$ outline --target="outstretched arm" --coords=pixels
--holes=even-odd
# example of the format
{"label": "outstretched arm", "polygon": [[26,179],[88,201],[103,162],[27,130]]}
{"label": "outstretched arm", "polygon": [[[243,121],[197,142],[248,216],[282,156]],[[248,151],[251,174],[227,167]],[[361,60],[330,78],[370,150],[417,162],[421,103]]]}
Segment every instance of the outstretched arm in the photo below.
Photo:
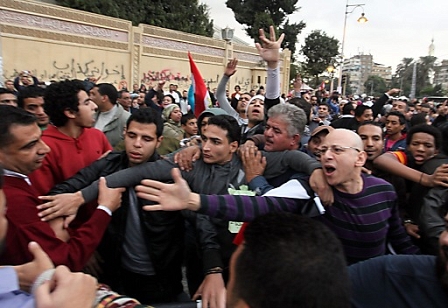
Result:
{"label": "outstretched arm", "polygon": [[374,165],[378,168],[411,181],[422,185],[428,187],[433,187],[437,185],[448,187],[448,183],[446,183],[448,176],[448,164],[444,164],[438,167],[435,172],[431,175],[418,171],[403,164],[399,162],[395,155],[391,153],[385,153],[377,157],[374,161]]}
{"label": "outstretched arm", "polygon": [[[278,197],[257,197],[237,195],[201,195],[191,192],[186,181],[182,178],[179,169],[172,169],[172,176],[174,180],[174,184],[165,184],[157,181],[149,180],[144,180],[141,184],[136,187],[137,196],[141,198],[155,202],[155,205],[144,206],[144,210],[151,211],[159,210],[172,211],[186,209],[196,211],[210,216],[227,220],[238,221],[252,221],[256,216],[265,214],[274,211],[286,211],[307,214],[304,210],[305,205],[310,201],[308,197],[300,198]],[[299,182],[291,184],[296,188],[293,192],[299,190]]]}

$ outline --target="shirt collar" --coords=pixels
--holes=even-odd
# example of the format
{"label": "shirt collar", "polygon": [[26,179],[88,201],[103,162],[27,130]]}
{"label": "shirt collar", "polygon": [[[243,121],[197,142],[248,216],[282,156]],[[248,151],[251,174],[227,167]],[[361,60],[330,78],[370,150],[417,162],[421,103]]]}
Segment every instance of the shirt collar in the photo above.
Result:
{"label": "shirt collar", "polygon": [[20,178],[26,181],[28,185],[32,185],[30,180],[29,177],[23,174],[13,171],[6,169],[4,169],[4,176],[8,176],[13,177]]}

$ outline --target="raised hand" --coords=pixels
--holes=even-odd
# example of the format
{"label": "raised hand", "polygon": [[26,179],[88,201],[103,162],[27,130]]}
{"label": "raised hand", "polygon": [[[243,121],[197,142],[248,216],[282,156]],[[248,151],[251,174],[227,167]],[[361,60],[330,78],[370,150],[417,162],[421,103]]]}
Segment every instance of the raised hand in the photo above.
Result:
{"label": "raised hand", "polygon": [[228,76],[229,77],[235,74],[237,70],[236,69],[238,62],[239,61],[235,58],[233,59],[232,59],[228,62],[224,71],[224,75]]}
{"label": "raised hand", "polygon": [[263,28],[259,30],[261,44],[257,43],[255,44],[260,56],[264,60],[268,63],[268,66],[274,64],[276,65],[280,58],[280,52],[281,44],[284,38],[284,34],[281,34],[278,40],[276,40],[276,36],[275,31],[273,26],[270,26],[270,39],[266,38]]}

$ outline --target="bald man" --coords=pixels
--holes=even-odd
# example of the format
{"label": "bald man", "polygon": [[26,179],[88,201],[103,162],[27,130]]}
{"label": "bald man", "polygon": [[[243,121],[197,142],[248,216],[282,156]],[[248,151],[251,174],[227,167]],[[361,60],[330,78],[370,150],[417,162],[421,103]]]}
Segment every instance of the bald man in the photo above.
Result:
{"label": "bald man", "polygon": [[[388,242],[397,253],[406,254],[413,254],[418,252],[418,248],[413,246],[402,225],[397,206],[397,198],[393,186],[381,179],[361,172],[367,157],[361,138],[354,132],[344,129],[336,129],[327,135],[320,148],[321,162],[326,180],[332,188],[334,196],[334,202],[332,206],[326,208],[323,214],[315,217],[330,228],[342,242],[347,262],[351,264],[388,253]],[[307,203],[303,196],[294,195],[303,189],[298,180],[293,179],[262,197],[236,196],[231,195],[221,196],[200,195],[191,193],[180,176],[174,178],[175,184],[164,184],[148,180],[143,181],[141,186],[137,186],[138,196],[161,204],[147,207],[144,210],[172,210],[191,209],[210,216],[223,218],[234,221],[252,221],[256,215],[261,215],[271,211],[287,211],[301,213]]]}

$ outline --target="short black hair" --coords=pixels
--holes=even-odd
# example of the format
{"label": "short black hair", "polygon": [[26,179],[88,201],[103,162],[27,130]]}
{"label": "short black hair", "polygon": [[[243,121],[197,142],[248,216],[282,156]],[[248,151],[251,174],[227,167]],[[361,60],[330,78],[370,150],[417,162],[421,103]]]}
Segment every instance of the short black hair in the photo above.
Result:
{"label": "short black hair", "polygon": [[33,114],[28,112],[23,109],[8,105],[0,105],[0,112],[1,116],[0,127],[0,147],[4,147],[7,146],[14,141],[13,136],[10,131],[12,125],[19,125],[26,126],[31,125],[37,122],[37,118]]}
{"label": "short black hair", "polygon": [[195,115],[192,113],[187,113],[183,115],[182,116],[181,121],[181,125],[186,125],[187,122],[192,119],[196,119]]}
{"label": "short black hair", "polygon": [[51,123],[57,127],[63,127],[68,121],[68,119],[64,113],[67,109],[73,112],[79,112],[79,107],[78,93],[81,91],[85,91],[84,84],[79,80],[66,80],[51,84],[46,89],[44,97],[45,104],[44,105],[45,113],[49,116]]}
{"label": "short black hair", "polygon": [[342,109],[342,113],[343,115],[347,115],[351,114],[351,111],[355,110],[355,107],[354,107],[352,102],[349,102],[345,103]]}
{"label": "short black hair", "polygon": [[11,94],[15,95],[16,94],[12,91],[8,89],[1,87],[0,88],[0,95],[3,94]]}
{"label": "short black hair", "polygon": [[173,95],[169,94],[164,94],[162,98],[162,100],[166,97],[170,97],[172,102],[170,103],[175,104],[176,103],[174,98]]}
{"label": "short black hair", "polygon": [[406,124],[406,119],[403,113],[396,111],[393,110],[388,113],[387,112],[386,118],[386,120],[388,116],[396,116],[400,119],[399,120],[400,125],[402,125]]}
{"label": "short black hair", "polygon": [[125,93],[131,93],[127,90],[125,89],[121,89],[123,90],[118,91],[118,98],[122,98],[122,94]]}
{"label": "short black hair", "polygon": [[320,106],[326,106],[328,110],[331,110],[329,104],[326,102],[321,102],[317,104],[318,108]]}
{"label": "short black hair", "polygon": [[[248,225],[244,233],[244,245],[240,254],[235,261],[235,288],[236,297],[241,299],[251,307],[263,308],[282,307],[286,308],[295,307],[312,307],[316,308],[331,307],[350,307],[350,300],[349,279],[344,255],[341,243],[333,232],[323,224],[306,217],[290,213],[278,212],[258,217]],[[286,285],[295,286],[289,290]]]}
{"label": "short black hair", "polygon": [[410,126],[413,127],[418,125],[427,124],[427,118],[426,120],[427,114],[423,113],[416,113],[418,114],[414,114],[410,119]]}
{"label": "short black hair", "polygon": [[360,117],[364,114],[365,110],[371,109],[372,108],[363,104],[360,105],[358,105],[355,109],[355,117]]}
{"label": "short black hair", "polygon": [[439,129],[431,125],[425,124],[421,124],[411,127],[411,129],[407,132],[406,139],[406,144],[410,146],[412,139],[413,135],[417,133],[425,133],[433,136],[434,137],[435,147],[437,150],[441,148],[442,142],[442,135]]}
{"label": "short black hair", "polygon": [[378,127],[381,131],[382,132],[383,132],[383,128],[381,124],[379,122],[369,121],[364,121],[360,123],[356,131],[357,134],[359,134],[359,128],[361,128],[363,126],[370,125]]}
{"label": "short black hair", "polygon": [[37,86],[27,86],[29,87],[24,87],[20,92],[18,98],[18,106],[22,108],[24,108],[24,99],[29,98],[33,98],[44,97],[46,91],[42,88]]}
{"label": "short black hair", "polygon": [[98,88],[98,92],[102,95],[104,95],[108,96],[109,99],[112,104],[115,104],[117,100],[118,96],[118,92],[116,88],[112,84],[108,83],[100,83],[94,86],[97,88]]}
{"label": "short black hair", "polygon": [[219,127],[222,129],[227,131],[227,135],[226,135],[230,143],[236,141],[240,144],[241,134],[241,130],[238,123],[234,117],[227,115],[215,115],[217,116],[213,116],[208,119],[208,125],[214,125]]}
{"label": "short black hair", "polygon": [[130,124],[132,121],[143,124],[155,124],[156,126],[156,133],[157,137],[163,136],[162,135],[164,122],[161,116],[158,112],[151,108],[143,108],[135,111],[131,114],[126,123],[126,128],[127,130]]}

